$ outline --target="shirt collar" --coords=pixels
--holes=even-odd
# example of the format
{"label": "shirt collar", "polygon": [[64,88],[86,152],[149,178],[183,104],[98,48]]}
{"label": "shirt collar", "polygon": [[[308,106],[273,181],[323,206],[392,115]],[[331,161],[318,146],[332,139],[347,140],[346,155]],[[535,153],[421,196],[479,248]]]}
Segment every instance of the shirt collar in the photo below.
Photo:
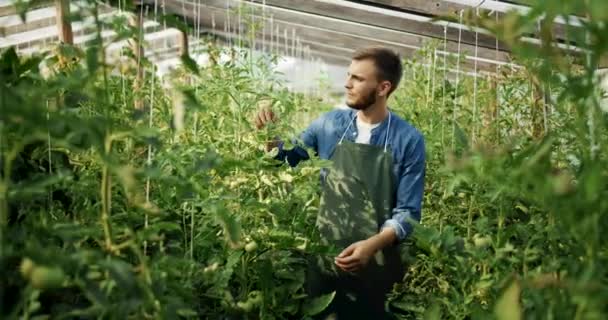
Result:
{"label": "shirt collar", "polygon": [[[379,130],[381,131],[386,129],[388,125],[388,117],[389,119],[388,115],[378,126],[372,129],[372,132],[375,132]],[[349,121],[352,120],[356,123],[356,119],[352,119],[357,116],[357,110],[351,108],[350,110],[349,117]],[[391,112],[393,119],[395,116],[395,115],[387,106],[387,108],[390,114]]]}

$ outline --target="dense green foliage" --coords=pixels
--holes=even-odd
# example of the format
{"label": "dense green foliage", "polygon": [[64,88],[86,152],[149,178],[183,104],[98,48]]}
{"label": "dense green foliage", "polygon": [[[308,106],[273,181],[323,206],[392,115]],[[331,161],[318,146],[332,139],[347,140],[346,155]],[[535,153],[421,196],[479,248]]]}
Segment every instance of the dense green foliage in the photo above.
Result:
{"label": "dense green foliage", "polygon": [[[267,319],[306,318],[324,308],[329,297],[313,300],[304,296],[304,260],[307,254],[335,254],[335,249],[317,245],[314,223],[318,202],[318,172],[326,163],[315,158],[295,168],[280,167],[264,149],[264,142],[276,136],[295,136],[305,124],[330,107],[315,97],[287,92],[273,71],[274,57],[253,58],[247,50],[224,49],[234,60],[198,68],[190,59],[164,83],[155,77],[148,63],[144,91],[132,91],[135,71],[105,67],[101,37],[83,52],[66,45],[36,57],[18,57],[13,50],[5,50],[0,58],[0,269],[0,318],[49,318],[158,319],[193,318]],[[495,77],[460,77],[458,82],[445,80],[442,67],[455,65],[456,59],[437,58],[430,69],[419,64],[435,58],[432,45],[420,53],[419,58],[405,61],[405,78],[389,105],[424,133],[427,147],[427,177],[422,223],[403,247],[409,270],[390,296],[390,307],[399,318],[600,319],[608,317],[608,250],[603,232],[608,227],[607,114],[600,107],[599,81],[594,65],[608,50],[608,5],[603,1],[557,1],[535,5],[527,15],[507,15],[501,23],[471,16],[469,22],[485,26],[510,45],[523,69],[504,69]],[[578,43],[590,42],[581,64],[565,63],[563,55],[547,44],[540,48],[514,40],[536,26],[535,19],[543,15],[550,18],[571,12],[592,12]],[[250,122],[260,103],[270,100],[282,121],[260,132]],[[145,110],[133,110],[134,99],[144,98]],[[217,58],[221,51],[210,42],[206,51]],[[551,41],[550,32],[543,32],[545,43]],[[41,63],[53,72],[40,72]],[[119,28],[121,23],[109,23],[108,28]],[[123,29],[121,38],[134,35]],[[547,106],[537,97],[547,95]]]}

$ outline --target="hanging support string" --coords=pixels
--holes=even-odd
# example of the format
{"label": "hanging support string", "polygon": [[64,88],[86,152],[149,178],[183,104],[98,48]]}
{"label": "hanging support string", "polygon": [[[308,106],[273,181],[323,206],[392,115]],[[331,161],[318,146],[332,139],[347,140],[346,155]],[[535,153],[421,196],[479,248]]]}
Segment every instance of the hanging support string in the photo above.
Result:
{"label": "hanging support string", "polygon": [[[52,173],[52,150],[51,137],[50,130],[48,125],[50,124],[50,113],[49,102],[47,99],[46,103],[47,111],[47,125],[48,159],[48,175],[50,176]],[[48,211],[52,216],[53,210],[52,211],[53,206],[53,200],[52,185],[49,186],[48,201]]]}
{"label": "hanging support string", "polygon": [[[444,25],[444,39],[443,72],[443,77],[442,100],[442,113],[445,112],[446,106],[446,93],[447,71],[447,26],[449,25],[449,21],[448,24]],[[444,146],[445,144],[445,124],[442,120],[441,131],[441,145]]]}
{"label": "hanging support string", "polygon": [[[435,47],[433,51],[432,73],[431,74],[431,101],[434,105],[435,99],[435,80],[436,68],[437,54],[437,50]],[[433,118],[431,118],[431,128],[433,128]]]}
{"label": "hanging support string", "polygon": [[[497,133],[497,141],[500,142],[500,123],[499,119],[500,113],[499,94],[498,81],[498,77],[500,70],[500,65],[496,64],[496,97],[495,95],[496,102],[496,106],[495,121]],[[496,38],[495,41],[495,60],[498,61],[499,50],[499,45],[498,38]],[[498,25],[498,11],[496,11],[495,14],[495,21]]]}
{"label": "hanging support string", "polygon": [[426,109],[428,110],[429,107],[431,86],[431,80],[430,82],[432,69],[431,67],[433,63],[434,60],[433,59],[432,52],[429,52],[428,57],[429,63],[428,61],[427,67],[428,65],[427,85],[426,96]]}
{"label": "hanging support string", "polygon": [[[478,69],[478,28],[476,28],[475,37],[475,50],[474,71],[475,75],[474,79],[473,100],[473,117],[472,140],[472,144],[475,145],[477,141],[476,135],[477,123],[477,101],[478,81],[477,77]],[[476,7],[476,16],[479,17],[479,6],[486,0],[484,0]]]}
{"label": "hanging support string", "polygon": [[460,68],[461,48],[462,28],[463,10],[461,10],[459,14],[459,29],[458,36],[457,57],[456,76],[455,91],[453,108],[452,113],[453,113],[452,122],[452,141],[451,146],[454,151],[455,145],[457,114],[457,110],[459,106],[460,100],[460,95],[458,94],[460,78]]}
{"label": "hanging support string", "polygon": [[231,30],[230,10],[230,4],[229,0],[227,0],[226,3],[226,20],[224,24],[225,29],[224,31],[226,32],[228,39],[229,43],[229,47],[232,51],[233,39],[232,41]]}

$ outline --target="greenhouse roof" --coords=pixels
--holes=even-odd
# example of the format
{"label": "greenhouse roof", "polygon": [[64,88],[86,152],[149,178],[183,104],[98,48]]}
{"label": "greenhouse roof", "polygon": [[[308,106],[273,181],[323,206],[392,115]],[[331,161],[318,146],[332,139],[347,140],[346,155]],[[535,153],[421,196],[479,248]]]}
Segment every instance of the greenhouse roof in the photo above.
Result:
{"label": "greenhouse roof", "polygon": [[[395,49],[405,56],[410,56],[427,43],[434,40],[438,42],[437,54],[464,52],[466,58],[461,62],[464,69],[494,72],[497,66],[509,64],[510,60],[508,49],[485,31],[468,27],[463,22],[464,10],[478,8],[478,14],[486,14],[499,18],[506,12],[511,10],[526,11],[528,7],[503,1],[461,0],[432,1],[424,0],[384,0],[362,1],[327,0],[217,0],[193,1],[165,0],[166,10],[188,18],[190,22],[201,30],[232,40],[247,30],[235,28],[237,19],[259,22],[262,30],[257,32],[257,45],[262,47],[271,43],[281,48],[295,41],[309,50],[313,56],[341,63],[349,61],[350,54],[358,47],[371,44],[385,45]],[[570,45],[563,19],[555,19],[555,30],[559,44],[565,51],[576,52],[576,48]],[[576,28],[581,18],[575,17],[570,22],[570,28]],[[538,42],[535,33],[523,39],[533,43]],[[232,26],[227,30],[226,25]]]}
{"label": "greenhouse roof", "polygon": [[[437,57],[461,53],[463,58],[455,71],[490,73],[496,72],[500,66],[515,67],[511,62],[508,48],[484,30],[466,26],[464,21],[465,10],[473,9],[475,13],[499,18],[507,12],[513,10],[525,12],[527,7],[514,1],[472,0],[371,0],[365,1],[321,0],[145,0],[142,8],[148,20],[144,25],[148,46],[152,51],[146,50],[146,54],[156,60],[175,58],[178,54],[178,32],[174,32],[154,21],[154,14],[174,14],[183,18],[191,27],[191,47],[202,34],[212,35],[225,42],[233,44],[249,39],[248,33],[253,22],[257,27],[253,44],[259,51],[271,51],[306,60],[319,59],[330,64],[345,65],[356,48],[368,45],[383,45],[394,49],[407,59],[428,43],[435,42],[434,53]],[[0,0],[0,47],[16,46],[22,52],[35,52],[56,41],[57,37],[55,10],[51,3],[44,7],[30,10],[23,24],[12,6],[12,0]],[[560,18],[554,20],[554,29],[557,42],[565,52],[575,54],[579,51],[568,37],[578,26],[583,18],[571,16],[568,25]],[[90,21],[86,20],[72,23],[76,44],[83,44],[91,39],[87,26]],[[529,34],[522,40],[538,44],[537,34]],[[105,7],[104,14],[110,17],[117,8]],[[103,35],[110,38],[113,31],[105,30]],[[79,8],[72,2],[72,12]]]}

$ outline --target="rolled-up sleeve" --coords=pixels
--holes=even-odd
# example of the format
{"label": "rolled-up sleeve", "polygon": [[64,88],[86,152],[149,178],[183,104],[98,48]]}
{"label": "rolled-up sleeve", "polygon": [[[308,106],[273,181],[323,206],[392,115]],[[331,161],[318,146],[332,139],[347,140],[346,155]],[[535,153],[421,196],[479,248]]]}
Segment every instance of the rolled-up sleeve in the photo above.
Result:
{"label": "rolled-up sleeve", "polygon": [[425,167],[425,148],[423,136],[419,135],[413,142],[413,147],[409,149],[405,156],[398,179],[398,184],[396,198],[396,205],[392,213],[392,217],[383,224],[382,228],[390,227],[395,230],[398,240],[402,241],[412,233],[413,228],[409,221],[411,219],[420,222],[421,216],[421,209],[424,189]]}

